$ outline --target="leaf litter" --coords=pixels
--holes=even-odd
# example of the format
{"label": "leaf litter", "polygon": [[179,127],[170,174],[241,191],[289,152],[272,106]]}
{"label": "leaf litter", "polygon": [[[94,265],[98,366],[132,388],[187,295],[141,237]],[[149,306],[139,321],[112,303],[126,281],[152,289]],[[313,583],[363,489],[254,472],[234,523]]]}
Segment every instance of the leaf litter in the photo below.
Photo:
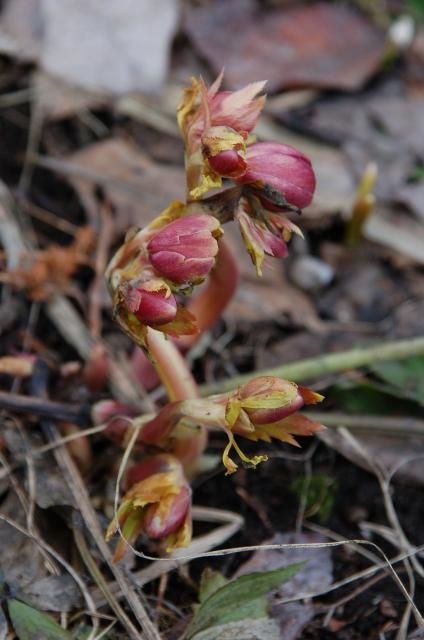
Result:
{"label": "leaf litter", "polygon": [[[185,81],[193,70],[219,70],[225,61],[229,88],[266,74],[271,92],[285,91],[278,101],[293,98],[293,106],[268,105],[267,120],[258,135],[310,149],[319,179],[317,203],[303,214],[309,253],[315,258],[312,271],[322,263],[332,268],[333,279],[318,286],[300,288],[294,268],[305,252],[295,245],[290,262],[270,268],[261,282],[254,281],[247,257],[236,249],[243,273],[238,295],[195,362],[198,379],[212,382],[222,376],[373,343],[378,339],[422,335],[422,135],[422,79],[418,67],[420,33],[405,56],[406,71],[388,61],[384,30],[357,8],[321,2],[314,5],[270,8],[247,0],[188,5],[183,27],[188,38],[170,42],[178,27],[178,3],[165,0],[154,12],[146,2],[146,20],[134,20],[130,1],[119,8],[124,19],[118,32],[108,4],[98,39],[79,43],[78,56],[65,55],[74,35],[98,17],[101,5],[93,1],[68,31],[62,27],[79,8],[75,3],[40,2],[35,21],[29,4],[17,0],[3,4],[0,44],[10,57],[1,74],[7,104],[1,105],[0,126],[10,133],[28,127],[28,108],[36,99],[45,119],[37,152],[30,160],[35,171],[26,197],[55,220],[68,219],[80,230],[64,244],[56,228],[20,211],[16,177],[23,164],[20,147],[0,158],[0,175],[14,195],[2,197],[2,270],[7,282],[1,308],[12,312],[2,334],[2,389],[10,390],[17,355],[40,339],[53,357],[49,391],[53,400],[88,404],[96,399],[77,372],[67,377],[60,372],[91,352],[86,304],[96,246],[79,245],[82,234],[93,235],[102,199],[107,198],[113,210],[113,242],[118,242],[129,225],[142,226],[173,199],[181,197],[183,167],[176,154],[167,96],[153,98],[148,109],[117,105],[111,96],[136,91],[153,92],[165,87],[167,73]],[[398,435],[410,420],[419,420],[423,366],[419,360],[379,364],[338,377],[321,376],[317,382],[331,399],[324,412],[345,411],[355,434],[355,417],[383,426],[386,413],[399,422],[397,435],[356,434],[360,449],[338,429],[328,429],[323,436],[338,455],[322,444],[311,458],[314,469],[338,476],[335,503],[327,525],[349,538],[365,533],[389,548],[398,529],[381,506],[384,502],[360,467],[393,475],[397,504],[403,494],[409,507],[400,511],[406,533],[419,545],[420,511],[413,508],[422,494],[421,435]],[[117,454],[100,435],[90,436],[95,457],[82,483],[63,474],[70,463],[50,454],[27,459],[7,415],[2,415],[1,452],[9,467],[3,467],[1,513],[45,536],[83,574],[89,591],[105,587],[95,568],[111,578],[98,536],[112,505],[106,488]],[[8,599],[8,611],[17,633],[69,637],[57,624],[64,614],[82,611],[81,596],[70,574],[54,575],[33,540],[2,520],[0,529],[6,584],[20,593]],[[269,534],[254,507],[259,499],[275,532],[293,530],[299,506],[290,481],[308,477],[308,461],[283,459],[286,451],[278,450],[268,469],[224,481],[217,476],[213,493],[200,483],[196,499],[216,508],[240,510],[237,482],[253,499],[242,502],[246,524],[233,540],[234,545],[261,544]],[[233,622],[197,634],[196,638],[238,637],[323,637],[324,616],[311,603],[273,603],[270,618]],[[341,605],[331,623],[341,639],[396,632],[405,638],[406,609],[393,620],[393,613],[370,602],[365,590]],[[150,605],[163,595],[163,583],[145,584],[149,615],[167,630],[196,598],[192,582],[199,580],[200,570],[191,562],[187,572],[170,572],[162,606]],[[357,248],[349,249],[344,244],[344,225],[350,214],[355,187],[369,159],[378,162],[377,211],[371,217]],[[71,306],[85,332],[70,343],[86,345],[78,351],[62,343],[54,315],[27,326],[25,315],[33,299],[50,309],[56,295],[78,293]],[[137,632],[117,598],[133,602],[138,620],[144,619],[131,584],[118,570],[111,585],[106,582],[107,610],[121,620],[117,638]],[[299,570],[290,593],[279,587],[279,599],[332,584],[330,551],[315,549],[316,566]],[[288,564],[304,559],[291,552],[260,552],[243,566],[234,558],[215,561],[226,576],[236,576],[257,561],[259,570],[276,570],[283,554]],[[358,559],[339,550],[332,553],[336,578],[357,571]],[[32,450],[44,441],[38,418],[26,416],[20,425]],[[102,334],[126,352],[130,347],[111,324],[105,302]],[[84,516],[77,526],[87,547],[75,545],[75,522],[68,515],[75,506],[77,486]],[[31,366],[12,385],[28,395]],[[129,44],[118,52],[110,43],[111,30]],[[12,211],[24,228],[15,237],[8,222]],[[57,184],[72,187],[75,198],[72,207]],[[292,89],[300,86],[314,91],[294,99]],[[7,637],[6,608],[0,620],[0,635]],[[383,582],[380,590],[388,599],[399,598]],[[17,486],[23,493],[26,511],[16,496]],[[134,575],[143,569],[143,561],[135,560]],[[422,589],[417,583],[415,597],[422,602]],[[42,610],[63,615],[42,618]],[[41,248],[28,248],[35,236]],[[346,388],[330,394],[336,382]],[[287,534],[275,534],[273,540],[286,540]],[[21,64],[30,60],[33,74]],[[132,75],[128,70],[134,61],[138,68]],[[75,79],[85,88],[72,89]],[[151,55],[139,55],[145,46]],[[134,33],[138,39],[134,58]],[[91,46],[92,57],[82,44]]]}

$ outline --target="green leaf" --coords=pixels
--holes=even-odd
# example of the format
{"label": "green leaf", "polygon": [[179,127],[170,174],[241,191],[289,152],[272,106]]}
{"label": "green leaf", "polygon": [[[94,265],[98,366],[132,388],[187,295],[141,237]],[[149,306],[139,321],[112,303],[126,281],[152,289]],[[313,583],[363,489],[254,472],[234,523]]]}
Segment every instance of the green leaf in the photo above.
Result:
{"label": "green leaf", "polygon": [[408,358],[398,361],[381,362],[371,365],[371,370],[381,379],[395,388],[398,394],[402,397],[416,401],[424,406],[424,356],[421,355]]}
{"label": "green leaf", "polygon": [[418,408],[408,399],[401,397],[400,389],[389,385],[365,380],[361,382],[343,382],[332,386],[328,392],[329,397],[340,406],[342,406],[344,411],[355,414],[386,415],[395,415],[397,414],[414,415],[414,409]]}
{"label": "green leaf", "polygon": [[202,602],[186,630],[186,636],[188,640],[202,630],[218,625],[249,618],[253,619],[265,617],[267,613],[267,602],[265,595],[272,589],[294,576],[305,563],[297,563],[277,570],[266,572],[260,572],[248,574],[229,582],[217,590]]}
{"label": "green leaf", "polygon": [[199,592],[198,596],[199,598],[199,602],[202,603],[210,596],[230,581],[219,572],[215,571],[207,567],[202,573],[200,581]]}
{"label": "green leaf", "polygon": [[307,477],[303,476],[295,479],[291,484],[291,488],[296,494],[300,501],[306,493],[305,517],[309,518],[317,516],[320,522],[324,524],[328,519],[331,513],[334,502],[335,482],[333,478],[325,474],[314,474]]}
{"label": "green leaf", "polygon": [[19,640],[72,640],[72,636],[55,622],[47,615],[17,600],[12,599],[8,601],[8,611],[16,634]]}
{"label": "green leaf", "polygon": [[417,21],[422,22],[424,21],[424,0],[408,0],[407,5],[407,10]]}

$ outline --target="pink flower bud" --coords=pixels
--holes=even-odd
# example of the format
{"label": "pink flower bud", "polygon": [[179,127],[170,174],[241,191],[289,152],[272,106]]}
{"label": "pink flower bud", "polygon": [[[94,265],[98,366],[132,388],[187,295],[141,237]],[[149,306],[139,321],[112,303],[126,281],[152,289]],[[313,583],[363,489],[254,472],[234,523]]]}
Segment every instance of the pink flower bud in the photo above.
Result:
{"label": "pink flower bud", "polygon": [[[273,376],[261,376],[244,385],[239,389],[238,396],[241,401],[245,399],[255,399],[258,408],[251,408],[247,407],[244,409],[248,415],[252,423],[256,425],[272,423],[284,418],[300,409],[304,404],[304,400],[296,384]],[[276,402],[279,406],[268,408],[261,408],[261,400],[265,407],[271,398],[275,398]]]}
{"label": "pink flower bud", "polygon": [[[300,208],[308,206],[312,200],[316,182],[314,173],[309,159],[299,151],[288,145],[277,143],[265,142],[254,144],[248,147],[246,152],[247,166],[246,172],[240,178],[234,178],[236,182],[245,184],[252,183],[260,183],[255,186],[255,193],[266,207],[273,208],[284,208],[284,200],[290,205]],[[279,202],[278,196],[282,196],[282,202]]]}
{"label": "pink flower bud", "polygon": [[204,214],[190,214],[175,220],[161,229],[148,244],[149,257],[152,265],[162,276],[178,284],[199,282],[207,275],[215,263],[215,258],[218,252],[218,244],[215,238],[222,234],[218,220],[212,216]]}
{"label": "pink flower bud", "polygon": [[231,176],[235,178],[243,174],[246,169],[246,162],[235,149],[231,150],[220,151],[217,155],[208,157],[209,164],[214,171],[220,175],[231,178]]}
{"label": "pink flower bud", "polygon": [[[127,485],[134,481],[124,496],[116,516],[109,526],[106,535],[107,540],[120,528],[124,537],[132,544],[141,531],[153,539],[160,539],[167,551],[187,545],[191,538],[191,489],[185,477],[181,463],[173,456],[169,454],[158,454],[141,462],[132,468],[127,477]],[[119,560],[125,552],[125,541],[120,538],[115,550],[114,561]]]}
{"label": "pink flower bud", "polygon": [[141,323],[152,326],[165,324],[171,322],[175,319],[177,312],[177,304],[175,298],[167,284],[159,279],[154,279],[146,282],[138,283],[125,283],[124,296],[127,307],[137,318]]}

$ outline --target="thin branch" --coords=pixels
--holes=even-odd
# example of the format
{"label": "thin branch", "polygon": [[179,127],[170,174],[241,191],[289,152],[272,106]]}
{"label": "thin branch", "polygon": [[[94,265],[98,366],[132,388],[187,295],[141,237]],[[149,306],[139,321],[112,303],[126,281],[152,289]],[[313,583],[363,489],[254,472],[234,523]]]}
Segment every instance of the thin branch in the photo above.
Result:
{"label": "thin branch", "polygon": [[314,421],[321,422],[329,427],[344,427],[354,432],[366,432],[373,435],[376,432],[399,437],[413,436],[424,436],[424,420],[407,416],[395,416],[352,415],[336,412],[330,412],[308,411],[303,414]]}
{"label": "thin branch", "polygon": [[413,356],[424,354],[424,336],[379,344],[373,347],[370,346],[306,359],[293,363],[252,373],[245,374],[201,387],[201,394],[205,396],[225,392],[247,382],[256,376],[274,376],[295,381],[322,377],[324,375],[365,366],[371,363],[393,360],[397,360]]}
{"label": "thin branch", "polygon": [[76,405],[52,401],[32,396],[28,396],[0,391],[0,408],[19,413],[28,413],[60,421],[71,422],[78,425],[86,425],[89,421],[89,405]]}

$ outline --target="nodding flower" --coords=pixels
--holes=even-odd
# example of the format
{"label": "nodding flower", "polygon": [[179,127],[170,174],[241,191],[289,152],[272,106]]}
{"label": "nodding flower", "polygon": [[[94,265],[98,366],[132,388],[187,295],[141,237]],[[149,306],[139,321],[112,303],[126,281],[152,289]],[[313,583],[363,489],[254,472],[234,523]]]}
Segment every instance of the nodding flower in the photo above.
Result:
{"label": "nodding flower", "polygon": [[148,538],[159,541],[167,553],[176,548],[187,546],[191,539],[192,528],[191,517],[191,489],[184,475],[181,463],[173,455],[164,453],[153,456],[136,465],[129,470],[127,476],[127,491],[123,497],[115,518],[111,521],[106,534],[107,541],[120,529],[122,536],[115,547],[114,562],[119,561],[124,555],[127,544],[132,545],[140,534],[145,534]]}
{"label": "nodding flower", "polygon": [[232,391],[202,399],[197,398],[173,402],[167,405],[141,429],[139,439],[141,443],[165,447],[177,439],[183,439],[193,433],[198,425],[217,427],[222,428],[227,434],[229,441],[223,453],[223,462],[229,474],[237,470],[237,464],[229,457],[230,450],[234,448],[243,462],[250,466],[255,466],[268,458],[260,454],[248,459],[239,446],[234,436],[241,436],[254,441],[262,440],[268,442],[275,439],[297,446],[295,436],[307,436],[325,428],[320,424],[297,412],[305,405],[322,402],[323,396],[307,388],[299,386],[295,383],[272,376],[260,376]]}
{"label": "nodding flower", "polygon": [[305,405],[318,403],[323,400],[323,396],[307,388],[301,387],[292,382],[272,376],[260,376],[241,386],[235,391],[213,397],[214,401],[224,405],[229,442],[223,454],[223,462],[227,469],[227,474],[234,472],[238,467],[229,456],[230,449],[234,447],[242,461],[249,465],[253,466],[267,459],[267,456],[256,456],[249,458],[242,452],[235,439],[234,435],[240,435],[248,439],[255,441],[261,440],[267,442],[276,439],[295,446],[299,446],[294,436],[308,436],[325,428],[320,424],[297,412]]}

